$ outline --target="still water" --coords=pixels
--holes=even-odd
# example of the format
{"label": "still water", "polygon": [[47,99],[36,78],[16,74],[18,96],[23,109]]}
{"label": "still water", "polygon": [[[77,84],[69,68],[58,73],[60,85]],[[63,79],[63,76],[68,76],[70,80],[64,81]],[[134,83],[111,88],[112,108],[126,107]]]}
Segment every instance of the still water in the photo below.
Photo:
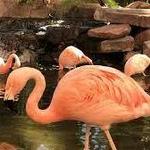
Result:
{"label": "still water", "polygon": [[[67,121],[45,125],[41,125],[34,122],[25,115],[24,108],[25,100],[30,92],[32,88],[33,83],[29,84],[25,88],[20,95],[20,101],[14,104],[15,108],[14,110],[9,110],[3,103],[3,101],[0,102],[1,106],[0,115],[0,143],[5,142],[16,146],[18,150],[82,150],[83,148],[86,125],[80,122],[71,121]],[[150,118],[142,118],[128,123],[124,123],[113,125],[110,131],[118,149],[119,150],[150,150]],[[46,79],[47,85],[46,90],[40,103],[40,107],[47,107],[49,99],[51,99],[54,90],[57,84],[57,77],[58,71],[56,67],[51,67],[47,68],[47,69],[40,65],[36,67],[41,70],[44,75]],[[110,149],[110,148],[103,132],[97,127],[93,127],[91,130],[90,143],[91,150],[106,150]]]}

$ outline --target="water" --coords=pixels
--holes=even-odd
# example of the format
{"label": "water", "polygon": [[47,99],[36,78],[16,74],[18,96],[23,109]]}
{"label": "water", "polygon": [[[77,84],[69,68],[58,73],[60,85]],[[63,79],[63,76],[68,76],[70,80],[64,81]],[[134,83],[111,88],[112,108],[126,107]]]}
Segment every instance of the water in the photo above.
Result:
{"label": "water", "polygon": [[[27,99],[28,94],[31,90],[33,85],[31,86],[28,85],[22,93],[21,93],[19,102],[15,104],[18,112],[9,110],[5,106],[1,100],[0,102],[1,106],[0,111],[0,143],[5,142],[16,146],[18,150],[82,150],[83,148],[85,133],[86,125],[80,122],[72,121],[67,121],[61,122],[45,125],[41,125],[32,121],[31,119],[27,117],[24,111],[25,99]],[[110,131],[118,149],[121,150],[150,150],[150,118],[140,118],[140,119],[132,121],[128,123],[124,123],[113,125]],[[58,71],[56,67],[52,67],[46,68],[38,64],[37,68],[42,71],[46,79],[47,83],[46,91],[41,102],[40,103],[40,107],[47,107],[49,99],[51,99],[52,95],[57,83],[57,75]],[[93,127],[91,130],[90,142],[91,150],[106,150],[110,149],[108,142],[105,137],[104,133],[97,127]]]}

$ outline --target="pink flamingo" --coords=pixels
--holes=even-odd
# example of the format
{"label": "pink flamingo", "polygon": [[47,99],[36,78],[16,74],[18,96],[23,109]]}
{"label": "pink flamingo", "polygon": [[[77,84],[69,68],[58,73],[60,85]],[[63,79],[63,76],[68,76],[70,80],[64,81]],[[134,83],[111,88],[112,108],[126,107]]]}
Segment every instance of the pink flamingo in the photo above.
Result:
{"label": "pink flamingo", "polygon": [[59,69],[62,70],[65,68],[71,69],[76,67],[79,64],[83,64],[81,63],[86,64],[84,63],[89,64],[93,64],[92,60],[88,57],[79,49],[73,46],[69,46],[65,48],[62,52],[59,57]]}
{"label": "pink flamingo", "polygon": [[[0,59],[0,74],[5,74],[9,72],[11,68],[14,69],[16,69],[20,67],[21,65],[19,57],[15,54],[10,54],[6,62],[7,63],[5,63],[3,58],[1,56]],[[0,93],[3,95],[4,94],[3,90],[4,92],[3,84],[5,83],[1,83],[0,85],[1,89],[0,87]],[[0,98],[4,98],[2,97],[4,96],[0,96]]]}
{"label": "pink flamingo", "polygon": [[144,72],[146,68],[150,65],[150,59],[147,55],[143,54],[136,54],[134,55],[128,59],[126,63],[125,62],[124,70],[125,74],[129,76],[139,73],[141,73],[145,76],[146,76]]}
{"label": "pink flamingo", "polygon": [[0,57],[0,74],[3,74],[8,73],[11,68],[14,69],[19,68],[21,65],[19,57],[15,54],[13,54],[9,55],[9,56],[6,63],[4,62],[3,58]]}
{"label": "pink flamingo", "polygon": [[[63,50],[59,56],[58,63],[59,61],[59,68],[58,77],[58,81],[65,75],[67,71],[73,69],[77,67],[77,65],[93,64],[92,60],[88,57],[79,49],[73,46],[69,46],[67,47]],[[68,69],[66,72],[65,68]]]}
{"label": "pink flamingo", "polygon": [[111,146],[112,150],[116,150],[116,147],[110,134],[109,131],[111,124],[116,123],[125,122],[141,117],[150,116],[150,96],[130,77],[118,70],[110,67],[94,65],[86,65],[74,69],[68,72],[59,82],[54,92],[51,103],[47,109],[43,110],[39,109],[38,104],[46,86],[45,79],[41,72],[33,68],[25,67],[20,68],[15,70],[11,72],[7,80],[5,90],[5,95],[4,100],[14,100],[14,96],[20,92],[24,87],[29,79],[35,79],[35,86],[33,90],[29,96],[26,105],[26,111],[28,116],[33,120],[39,123],[44,124],[66,120],[76,120],[84,122],[91,125],[98,125],[105,133]]}

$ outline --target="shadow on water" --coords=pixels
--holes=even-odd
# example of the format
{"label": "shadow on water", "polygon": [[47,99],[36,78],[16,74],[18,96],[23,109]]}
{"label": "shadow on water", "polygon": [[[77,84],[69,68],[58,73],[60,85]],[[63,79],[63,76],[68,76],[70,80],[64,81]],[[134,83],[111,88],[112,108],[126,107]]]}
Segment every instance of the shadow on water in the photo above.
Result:
{"label": "shadow on water", "polygon": [[[4,142],[15,145],[17,148],[17,150],[82,150],[83,148],[85,133],[86,129],[86,125],[80,122],[71,121],[67,121],[45,125],[41,125],[32,121],[31,119],[27,117],[24,111],[25,106],[25,102],[34,85],[34,81],[30,81],[22,92],[20,96],[20,100],[15,104],[18,112],[17,113],[10,110],[5,107],[2,101],[0,103],[1,108],[0,113],[1,111],[0,118],[0,143]],[[149,125],[150,123],[150,119],[146,118],[142,118],[128,123],[123,123],[112,126],[110,131],[119,150],[150,150],[150,129]],[[39,105],[42,109],[43,108],[47,107],[57,84],[57,80],[58,70],[55,66],[47,69],[40,65],[36,67],[41,70],[44,75],[46,79],[47,85],[46,90],[43,96],[42,100]],[[106,150],[110,149],[108,142],[105,137],[104,133],[97,127],[91,129],[90,144],[92,150]]]}

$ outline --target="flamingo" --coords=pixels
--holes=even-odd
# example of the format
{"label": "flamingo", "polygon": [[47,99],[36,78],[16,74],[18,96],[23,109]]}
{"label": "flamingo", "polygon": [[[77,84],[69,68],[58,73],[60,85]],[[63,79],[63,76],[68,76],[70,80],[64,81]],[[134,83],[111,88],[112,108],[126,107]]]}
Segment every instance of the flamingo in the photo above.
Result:
{"label": "flamingo", "polygon": [[134,55],[128,59],[126,63],[125,62],[124,70],[125,74],[130,76],[138,73],[142,73],[145,77],[146,76],[144,72],[146,68],[150,65],[150,59],[147,55],[143,54],[136,54]]}
{"label": "flamingo", "polygon": [[8,73],[11,68],[14,69],[19,68],[21,65],[19,57],[15,54],[13,54],[9,55],[9,56],[6,63],[4,62],[3,58],[0,57],[0,74],[3,74]]}
{"label": "flamingo", "polygon": [[59,56],[58,63],[59,61],[59,68],[58,77],[58,81],[65,75],[67,71],[75,68],[80,65],[91,64],[93,64],[92,60],[88,57],[79,49],[73,46],[69,46],[67,47],[63,50]]}
{"label": "flamingo", "polygon": [[26,105],[26,111],[28,116],[34,121],[42,124],[46,124],[59,121],[66,120],[75,120],[83,122],[92,125],[97,125],[104,131],[112,149],[113,150],[117,150],[109,131],[110,126],[115,123],[126,122],[130,120],[136,119],[140,117],[145,117],[150,115],[150,96],[140,87],[136,81],[122,72],[114,68],[104,66],[96,65],[86,65],[74,69],[68,72],[59,82],[55,90],[52,98],[51,103],[45,110],[39,108],[38,104],[43,94],[46,85],[44,77],[40,71],[34,68],[27,67],[23,67],[15,70],[10,73],[7,79],[5,90],[4,100],[14,100],[14,96],[20,93],[26,84],[28,80],[33,79],[35,80],[35,86],[33,90],[29,96]]}
{"label": "flamingo", "polygon": [[[16,69],[20,67],[21,65],[19,57],[15,54],[10,54],[6,62],[7,63],[5,63],[3,58],[1,56],[0,59],[0,74],[5,74],[9,72],[11,68],[12,69]],[[5,89],[1,87],[0,92],[2,94],[4,94],[3,90]]]}
{"label": "flamingo", "polygon": [[62,52],[59,57],[59,69],[62,70],[65,68],[71,69],[76,67],[77,65],[82,64],[93,64],[92,60],[88,57],[79,49],[73,46],[69,46],[65,48]]}

